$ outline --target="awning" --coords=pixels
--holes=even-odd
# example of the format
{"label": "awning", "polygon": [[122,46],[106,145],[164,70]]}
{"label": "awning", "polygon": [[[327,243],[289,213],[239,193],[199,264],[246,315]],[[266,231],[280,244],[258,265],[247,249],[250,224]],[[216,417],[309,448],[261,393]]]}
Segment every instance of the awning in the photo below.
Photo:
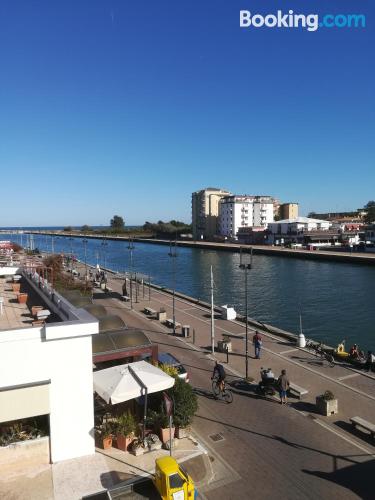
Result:
{"label": "awning", "polygon": [[173,386],[175,382],[174,378],[168,375],[160,369],[143,360],[137,362],[120,365],[97,371],[93,373],[94,389],[107,403],[115,404],[130,400],[144,395],[165,390]]}

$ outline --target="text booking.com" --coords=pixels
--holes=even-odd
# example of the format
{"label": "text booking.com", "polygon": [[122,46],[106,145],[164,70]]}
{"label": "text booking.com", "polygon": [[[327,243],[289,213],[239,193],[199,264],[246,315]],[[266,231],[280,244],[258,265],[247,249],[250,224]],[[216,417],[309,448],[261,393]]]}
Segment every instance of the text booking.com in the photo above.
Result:
{"label": "text booking.com", "polygon": [[309,31],[316,31],[320,28],[365,28],[366,24],[366,17],[362,14],[326,14],[320,17],[318,14],[296,14],[292,9],[285,13],[279,10],[274,14],[253,14],[248,10],[240,10],[240,27],[245,28],[303,28]]}

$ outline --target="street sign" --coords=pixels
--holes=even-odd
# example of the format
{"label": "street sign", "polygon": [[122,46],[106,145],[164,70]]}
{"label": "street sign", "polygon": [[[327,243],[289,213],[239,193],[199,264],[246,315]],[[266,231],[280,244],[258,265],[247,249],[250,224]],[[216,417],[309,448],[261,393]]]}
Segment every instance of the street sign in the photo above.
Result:
{"label": "street sign", "polygon": [[163,396],[165,409],[167,415],[169,418],[172,414],[173,410],[173,402],[166,392],[163,392]]}

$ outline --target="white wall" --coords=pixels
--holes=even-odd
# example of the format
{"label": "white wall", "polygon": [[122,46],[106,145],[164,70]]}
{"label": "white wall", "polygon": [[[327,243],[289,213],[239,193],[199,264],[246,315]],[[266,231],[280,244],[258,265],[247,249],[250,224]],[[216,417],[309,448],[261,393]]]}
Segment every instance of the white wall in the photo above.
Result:
{"label": "white wall", "polygon": [[[54,462],[94,453],[95,448],[93,431],[94,425],[92,365],[92,345],[90,333],[97,328],[97,323],[93,322],[86,325],[88,335],[76,337],[51,340],[45,340],[46,335],[43,328],[28,328],[17,330],[2,331],[0,335],[0,388],[51,380],[49,388],[50,394],[50,418],[51,460]],[[74,335],[70,324],[59,323],[61,336],[68,326],[70,336]],[[79,323],[79,334],[83,335],[83,325]]]}

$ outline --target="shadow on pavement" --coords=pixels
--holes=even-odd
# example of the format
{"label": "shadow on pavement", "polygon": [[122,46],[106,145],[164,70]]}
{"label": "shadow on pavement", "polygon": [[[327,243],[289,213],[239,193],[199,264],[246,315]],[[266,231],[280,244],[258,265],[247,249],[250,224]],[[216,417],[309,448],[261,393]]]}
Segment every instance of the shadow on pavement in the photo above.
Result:
{"label": "shadow on pavement", "polygon": [[192,389],[194,390],[193,391],[196,395],[205,397],[205,398],[213,400],[217,400],[216,399],[210,390],[205,389],[196,387]]}
{"label": "shadow on pavement", "polygon": [[[307,412],[313,414],[319,414],[315,404],[298,400],[297,402],[290,402],[290,406],[295,409],[299,411]],[[291,400],[290,394],[288,397],[289,401]]]}
{"label": "shadow on pavement", "polygon": [[[350,422],[342,421],[335,421],[334,425],[356,437],[369,444],[373,446],[375,445],[375,441],[371,435],[371,434],[364,430],[364,431],[353,426]],[[374,467],[374,471],[375,473],[375,469]]]}
{"label": "shadow on pavement", "polygon": [[374,491],[372,481],[375,468],[375,460],[371,460],[365,462],[353,464],[330,473],[319,471],[309,471],[305,469],[301,469],[304,473],[318,477],[335,483],[355,493],[360,498],[365,500],[374,498]]}

